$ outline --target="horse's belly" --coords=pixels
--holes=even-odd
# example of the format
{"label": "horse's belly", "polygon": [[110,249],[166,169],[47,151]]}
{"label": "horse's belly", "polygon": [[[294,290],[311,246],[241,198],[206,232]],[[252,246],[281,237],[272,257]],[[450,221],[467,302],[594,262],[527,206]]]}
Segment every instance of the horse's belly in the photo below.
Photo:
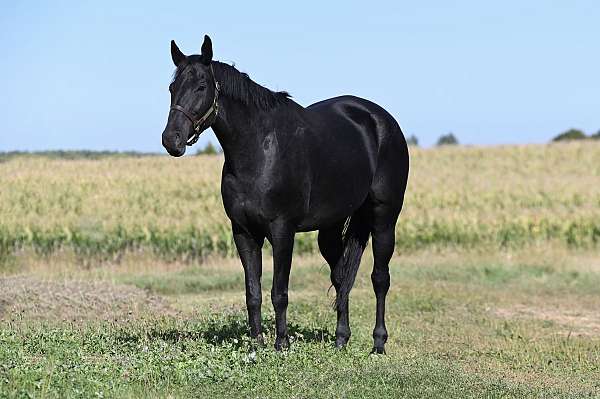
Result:
{"label": "horse's belly", "polygon": [[350,216],[362,205],[368,196],[374,173],[367,164],[359,162],[345,168],[332,170],[324,176],[315,180],[311,186],[310,198],[306,214],[299,226],[298,231],[309,231],[316,230],[336,224]]}
{"label": "horse's belly", "polygon": [[362,203],[356,202],[359,204],[354,206],[345,208],[336,208],[329,212],[325,212],[322,208],[316,212],[307,215],[298,226],[297,231],[302,232],[313,231],[318,230],[336,225],[350,216],[355,212]]}

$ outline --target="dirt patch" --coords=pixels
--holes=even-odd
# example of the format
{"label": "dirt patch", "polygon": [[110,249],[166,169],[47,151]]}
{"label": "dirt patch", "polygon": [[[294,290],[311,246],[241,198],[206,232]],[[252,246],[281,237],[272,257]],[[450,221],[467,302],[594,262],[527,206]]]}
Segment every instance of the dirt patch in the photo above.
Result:
{"label": "dirt patch", "polygon": [[600,336],[600,312],[596,311],[589,311],[581,309],[572,309],[556,307],[539,307],[523,305],[516,305],[510,308],[499,308],[492,311],[497,316],[509,319],[536,319],[549,321],[559,325],[562,329],[561,333],[568,334],[595,336]]}
{"label": "dirt patch", "polygon": [[135,287],[112,284],[108,282],[69,281],[55,281],[29,277],[9,277],[0,279],[0,318],[7,320],[36,319],[55,320],[68,320],[72,321],[96,319],[107,320],[117,320],[141,317],[147,315],[168,315],[176,313],[164,299]]}

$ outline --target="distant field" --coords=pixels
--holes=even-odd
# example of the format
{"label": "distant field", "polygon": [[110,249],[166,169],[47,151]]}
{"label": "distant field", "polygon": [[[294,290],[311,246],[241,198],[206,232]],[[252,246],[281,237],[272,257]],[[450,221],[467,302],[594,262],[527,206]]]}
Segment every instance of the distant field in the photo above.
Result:
{"label": "distant field", "polygon": [[[0,163],[0,254],[6,261],[22,250],[43,254],[68,251],[85,259],[90,256],[113,258],[127,252],[148,251],[165,259],[203,258],[210,255],[235,255],[229,224],[222,206],[219,187],[223,158],[219,156],[201,156],[176,159],[165,157],[101,157],[95,160],[65,160],[32,156],[15,156]],[[474,248],[481,249],[516,248],[547,243],[566,247],[584,249],[598,248],[600,241],[600,142],[482,148],[451,147],[411,151],[411,169],[406,201],[397,229],[397,250],[403,253],[428,248]],[[299,235],[296,246],[297,253],[314,253],[317,249],[313,234]]]}

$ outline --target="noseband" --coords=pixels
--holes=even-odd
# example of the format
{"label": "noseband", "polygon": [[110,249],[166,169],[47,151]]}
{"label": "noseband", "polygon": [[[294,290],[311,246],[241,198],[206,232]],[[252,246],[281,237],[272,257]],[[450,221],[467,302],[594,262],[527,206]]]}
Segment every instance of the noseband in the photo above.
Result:
{"label": "noseband", "polygon": [[[197,142],[201,133],[213,124],[218,114],[218,99],[220,87],[218,82],[215,77],[212,64],[211,63],[210,68],[215,88],[215,93],[213,101],[211,105],[205,113],[201,117],[196,119],[193,112],[190,112],[183,107],[177,104],[170,107],[170,110],[180,111],[189,119],[193,126],[194,132],[191,138],[186,142],[187,146],[191,146]],[[205,123],[210,120],[210,123]]]}

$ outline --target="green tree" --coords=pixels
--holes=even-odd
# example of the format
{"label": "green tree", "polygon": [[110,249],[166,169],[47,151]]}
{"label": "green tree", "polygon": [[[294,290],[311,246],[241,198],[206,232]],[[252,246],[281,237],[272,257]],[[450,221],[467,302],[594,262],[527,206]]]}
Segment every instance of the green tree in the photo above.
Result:
{"label": "green tree", "polygon": [[572,128],[558,135],[552,139],[553,142],[579,140],[587,138],[587,137],[584,132],[578,129],[576,129]]}
{"label": "green tree", "polygon": [[596,140],[600,140],[600,130],[597,131],[599,132],[597,132],[591,136],[590,136],[591,138]]}
{"label": "green tree", "polygon": [[418,139],[414,134],[410,136],[409,136],[406,141],[408,145],[414,147],[418,147]]}
{"label": "green tree", "polygon": [[457,139],[452,132],[448,133],[448,134],[440,136],[437,142],[437,146],[450,145],[455,145],[459,144],[459,143]]}
{"label": "green tree", "polygon": [[221,151],[218,151],[212,143],[213,142],[208,142],[204,148],[197,150],[196,155],[214,155],[219,153]]}

